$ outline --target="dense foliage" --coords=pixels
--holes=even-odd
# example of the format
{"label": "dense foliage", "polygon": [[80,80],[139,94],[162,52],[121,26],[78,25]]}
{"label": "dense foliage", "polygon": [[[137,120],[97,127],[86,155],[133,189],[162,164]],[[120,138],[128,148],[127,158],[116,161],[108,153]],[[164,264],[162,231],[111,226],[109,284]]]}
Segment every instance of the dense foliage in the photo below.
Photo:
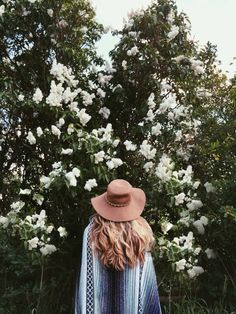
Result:
{"label": "dense foliage", "polygon": [[156,238],[156,247],[153,253],[161,295],[170,297],[203,297],[210,305],[221,298],[223,308],[232,305],[235,297],[236,273],[235,264],[236,214],[234,193],[236,184],[235,167],[236,140],[235,136],[236,94],[235,81],[228,82],[227,77],[218,69],[217,50],[210,42],[201,49],[191,37],[190,23],[184,13],[179,13],[173,0],[161,0],[154,2],[148,9],[132,12],[120,31],[113,31],[113,35],[119,37],[119,42],[110,53],[111,62],[104,61],[98,56],[94,45],[104,31],[104,27],[96,22],[94,10],[87,1],[6,0],[0,2],[0,91],[1,95],[0,120],[0,169],[1,173],[0,190],[0,278],[0,312],[73,313],[75,280],[80,266],[80,256],[83,231],[93,211],[90,204],[90,198],[103,192],[110,180],[117,177],[127,179],[133,186],[143,188],[147,196],[147,203],[143,215],[150,222]]}

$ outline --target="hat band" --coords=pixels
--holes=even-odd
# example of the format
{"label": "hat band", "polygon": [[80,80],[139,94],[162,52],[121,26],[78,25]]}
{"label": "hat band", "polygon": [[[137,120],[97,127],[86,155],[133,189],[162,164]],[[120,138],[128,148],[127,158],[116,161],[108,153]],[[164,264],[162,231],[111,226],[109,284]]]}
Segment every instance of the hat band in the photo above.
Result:
{"label": "hat band", "polygon": [[107,198],[106,195],[104,195],[105,199],[108,204],[112,206],[119,207],[127,206],[129,203],[130,202],[124,203],[114,203],[110,202]]}

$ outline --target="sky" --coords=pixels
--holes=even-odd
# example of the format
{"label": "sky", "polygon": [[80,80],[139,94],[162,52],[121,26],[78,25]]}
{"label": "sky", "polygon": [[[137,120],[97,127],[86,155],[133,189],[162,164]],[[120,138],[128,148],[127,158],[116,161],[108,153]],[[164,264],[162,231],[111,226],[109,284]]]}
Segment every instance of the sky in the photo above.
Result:
{"label": "sky", "polygon": [[[236,71],[236,59],[236,42],[234,32],[236,29],[236,20],[235,16],[236,8],[236,0],[176,0],[177,7],[179,12],[184,11],[188,16],[192,26],[192,35],[196,41],[197,39],[200,45],[204,45],[208,40],[213,44],[217,45],[218,59],[222,61],[222,69],[231,78]],[[105,26],[110,26],[113,28],[121,29],[123,25],[123,18],[127,19],[128,12],[141,8],[146,8],[151,2],[151,0],[91,0],[97,14],[97,20]],[[107,34],[97,43],[98,53],[108,60],[108,53],[114,46],[117,40],[109,34]],[[230,65],[231,61],[234,64]]]}

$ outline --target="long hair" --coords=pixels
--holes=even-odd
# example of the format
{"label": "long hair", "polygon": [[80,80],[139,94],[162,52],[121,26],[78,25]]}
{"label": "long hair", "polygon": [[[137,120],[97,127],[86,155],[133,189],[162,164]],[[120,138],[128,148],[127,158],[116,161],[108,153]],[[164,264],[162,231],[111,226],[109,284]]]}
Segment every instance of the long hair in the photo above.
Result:
{"label": "long hair", "polygon": [[130,267],[134,267],[138,263],[138,259],[143,265],[145,257],[145,251],[151,251],[154,247],[156,243],[151,227],[145,219],[141,216],[134,220],[125,222],[115,222],[105,219],[96,213],[92,216],[93,220],[92,230],[90,231],[89,244],[92,250],[93,254],[99,256],[101,262],[105,267],[114,268],[117,270],[123,270],[127,263]]}

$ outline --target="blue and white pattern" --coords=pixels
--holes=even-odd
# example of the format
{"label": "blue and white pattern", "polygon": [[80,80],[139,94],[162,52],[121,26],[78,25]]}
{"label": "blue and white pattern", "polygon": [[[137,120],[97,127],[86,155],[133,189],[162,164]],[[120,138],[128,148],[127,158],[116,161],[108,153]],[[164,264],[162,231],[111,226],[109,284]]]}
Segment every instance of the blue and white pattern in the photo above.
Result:
{"label": "blue and white pattern", "polygon": [[77,278],[75,293],[75,314],[157,314],[161,314],[161,309],[159,299],[158,287],[155,270],[152,257],[151,252],[146,251],[144,265],[138,263],[136,267],[132,268],[127,265],[123,271],[118,271],[114,269],[109,269],[104,267],[96,256],[94,256],[88,243],[89,235],[92,225],[92,219],[84,231],[83,238],[82,258],[80,272]]}

